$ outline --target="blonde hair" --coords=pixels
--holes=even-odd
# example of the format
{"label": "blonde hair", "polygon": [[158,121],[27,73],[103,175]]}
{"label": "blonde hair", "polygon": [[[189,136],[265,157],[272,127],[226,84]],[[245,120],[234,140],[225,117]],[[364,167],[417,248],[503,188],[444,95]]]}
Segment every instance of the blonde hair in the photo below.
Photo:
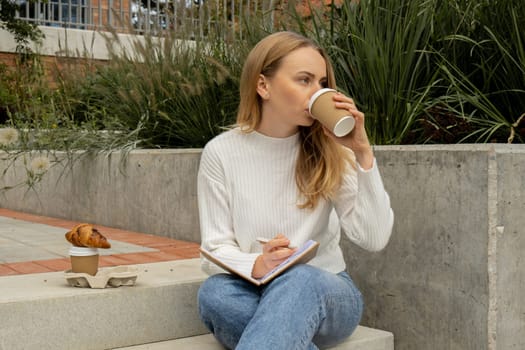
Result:
{"label": "blonde hair", "polygon": [[[271,78],[279,68],[283,58],[293,51],[305,47],[311,47],[317,50],[325,60],[327,69],[327,87],[336,88],[335,77],[331,63],[325,52],[314,41],[294,32],[285,31],[272,34],[261,40],[249,53],[243,67],[240,82],[240,101],[237,116],[237,125],[245,132],[253,132],[260,124],[262,116],[262,100],[255,89],[260,74]],[[342,181],[342,177],[348,165],[353,164],[348,151],[324,134],[322,127],[316,120],[311,127],[300,127],[300,136],[301,146],[296,165],[295,178],[299,191],[304,198],[303,202],[297,205],[301,208],[315,208],[321,198],[326,199],[332,198]]]}

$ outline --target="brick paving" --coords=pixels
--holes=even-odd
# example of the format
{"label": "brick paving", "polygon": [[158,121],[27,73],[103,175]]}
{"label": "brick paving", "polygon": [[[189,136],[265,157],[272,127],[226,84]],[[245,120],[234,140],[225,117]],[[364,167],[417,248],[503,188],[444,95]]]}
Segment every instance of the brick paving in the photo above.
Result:
{"label": "brick paving", "polygon": [[[130,231],[93,224],[112,243],[116,241],[152,249],[148,251],[100,255],[99,266],[106,267],[176,260],[194,258],[199,257],[199,243],[183,241],[149,234]],[[27,261],[0,263],[0,276],[5,276],[49,272],[64,271],[71,268],[69,257],[41,260],[32,259],[28,252]],[[28,222],[41,224],[64,229],[64,234],[80,222],[49,217],[31,214],[0,208],[0,217],[4,217]]]}

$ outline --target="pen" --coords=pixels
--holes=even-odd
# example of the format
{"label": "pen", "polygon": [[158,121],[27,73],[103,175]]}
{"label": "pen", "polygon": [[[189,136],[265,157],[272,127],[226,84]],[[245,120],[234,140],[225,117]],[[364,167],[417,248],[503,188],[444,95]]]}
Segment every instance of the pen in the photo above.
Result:
{"label": "pen", "polygon": [[[268,243],[271,239],[261,237],[257,237],[256,239],[259,243],[264,244]],[[295,249],[295,247],[290,246],[286,247],[290,249]]]}

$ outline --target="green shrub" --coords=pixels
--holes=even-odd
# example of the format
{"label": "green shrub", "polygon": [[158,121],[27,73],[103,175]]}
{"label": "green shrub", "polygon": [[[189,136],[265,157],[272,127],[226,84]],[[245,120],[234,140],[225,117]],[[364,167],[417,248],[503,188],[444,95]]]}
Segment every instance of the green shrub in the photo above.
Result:
{"label": "green shrub", "polygon": [[[457,0],[362,0],[357,3],[349,0],[340,7],[329,6],[306,19],[293,12],[279,14],[280,28],[297,30],[315,39],[326,48],[334,63],[339,89],[352,96],[367,116],[367,127],[372,141],[377,144],[483,142],[523,142],[525,133],[525,97],[525,45],[521,28],[525,27],[525,4],[518,0],[477,1]],[[262,16],[246,16],[242,23],[242,38],[220,39],[227,30],[216,27],[217,35],[180,41],[180,33],[167,33],[163,37],[138,36],[130,53],[121,54],[123,45],[116,35],[108,36],[108,47],[113,48],[111,60],[107,64],[95,65],[86,61],[85,69],[73,73],[61,72],[57,90],[43,90],[40,83],[12,85],[9,91],[1,86],[0,97],[11,108],[9,125],[20,128],[50,130],[46,139],[33,139],[26,147],[95,151],[121,149],[167,147],[200,147],[234,121],[238,102],[238,81],[244,58],[251,47],[266,34],[276,29],[261,21]]]}
{"label": "green shrub", "polygon": [[440,23],[449,30],[442,29],[434,40],[434,44],[443,59],[440,65],[441,72],[445,83],[440,100],[459,121],[470,123],[471,133],[462,136],[449,125],[447,132],[456,135],[454,142],[525,142],[525,136],[525,55],[525,37],[522,32],[525,25],[525,2],[515,0],[483,1],[477,2],[454,0],[447,0],[443,6],[447,9],[442,15]]}
{"label": "green shrub", "polygon": [[[238,60],[231,56],[231,48],[227,43],[219,41],[211,42],[190,41],[186,42],[167,36],[160,39],[146,36],[140,38],[133,43],[133,54],[113,52],[113,56],[108,65],[102,66],[85,78],[78,77],[76,85],[81,87],[77,94],[81,94],[81,99],[68,96],[75,106],[70,112],[74,115],[88,114],[100,123],[109,115],[119,122],[121,130],[127,133],[135,132],[140,140],[140,147],[201,147],[224,126],[233,123],[238,101]],[[115,36],[112,47],[119,47]],[[63,91],[72,91],[65,87]]]}

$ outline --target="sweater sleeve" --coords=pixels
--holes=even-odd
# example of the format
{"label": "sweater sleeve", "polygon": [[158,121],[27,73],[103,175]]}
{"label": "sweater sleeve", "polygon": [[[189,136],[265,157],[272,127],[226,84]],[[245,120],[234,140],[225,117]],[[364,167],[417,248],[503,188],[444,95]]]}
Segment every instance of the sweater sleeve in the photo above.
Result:
{"label": "sweater sleeve", "polygon": [[[217,151],[211,148],[205,147],[202,154],[198,174],[198,198],[199,216],[201,235],[201,246],[214,254],[226,263],[242,273],[251,276],[253,266],[258,254],[246,253],[241,251],[236,239],[236,234],[233,229],[230,196],[227,188],[225,174],[222,163]],[[209,274],[216,274],[224,271],[204,258],[201,258],[201,264],[203,271]]]}
{"label": "sweater sleeve", "polygon": [[394,215],[390,205],[390,199],[385,189],[377,166],[376,159],[374,159],[373,167],[368,170],[363,170],[358,164],[356,170],[346,175],[343,180],[340,191],[334,201],[334,206],[340,220],[342,229],[352,242],[369,251],[381,251],[387,244],[391,235],[394,219]]}

